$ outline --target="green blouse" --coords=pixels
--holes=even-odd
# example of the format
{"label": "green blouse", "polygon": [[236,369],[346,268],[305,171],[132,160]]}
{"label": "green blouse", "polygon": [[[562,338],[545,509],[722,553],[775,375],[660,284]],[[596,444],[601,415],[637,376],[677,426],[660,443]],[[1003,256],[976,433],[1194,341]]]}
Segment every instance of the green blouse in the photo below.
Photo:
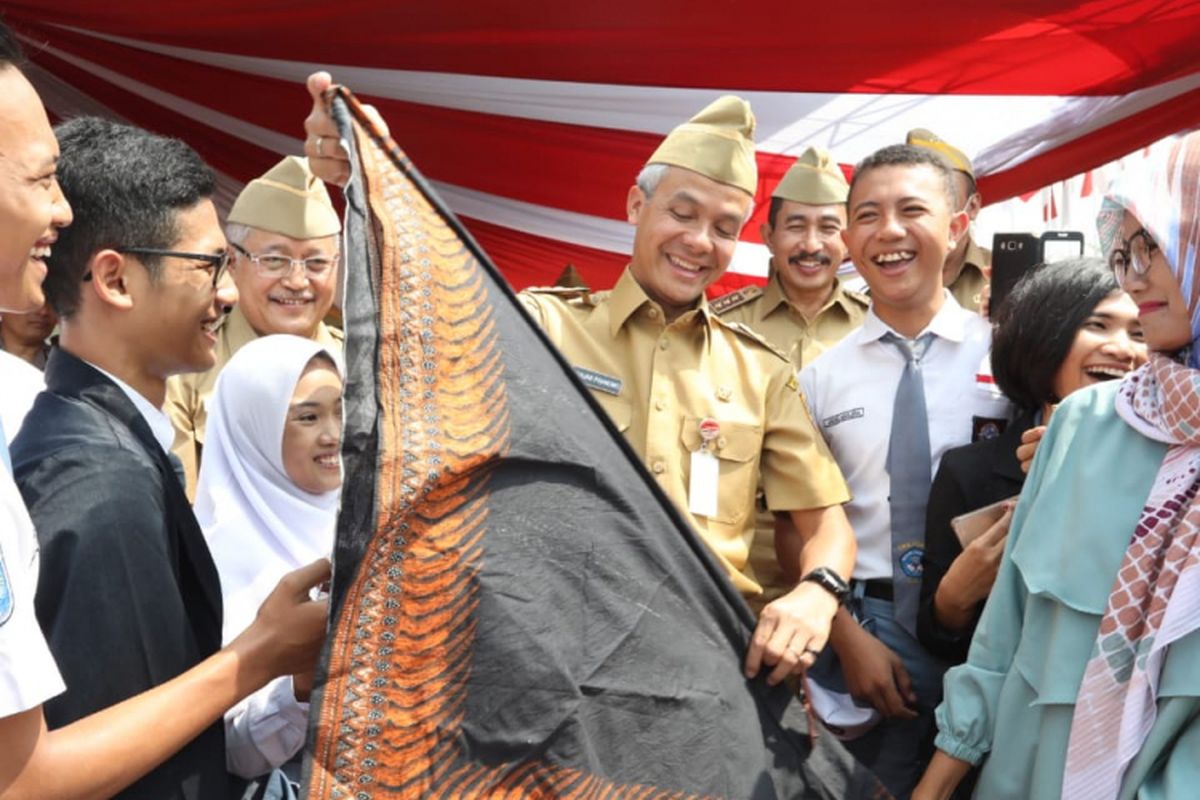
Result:
{"label": "green blouse", "polygon": [[[971,645],[967,662],[946,673],[944,701],[937,710],[937,747],[952,756],[982,766],[976,798],[1059,798],[1075,699],[1118,568],[1168,446],[1139,435],[1116,415],[1114,404],[1118,386],[1113,382],[1073,394],[1059,407],[1040,446],[1013,518],[1002,565]],[[1129,767],[1120,797],[1148,800],[1200,797],[1200,633],[1195,631],[1169,647],[1159,685],[1158,717],[1142,752]]]}

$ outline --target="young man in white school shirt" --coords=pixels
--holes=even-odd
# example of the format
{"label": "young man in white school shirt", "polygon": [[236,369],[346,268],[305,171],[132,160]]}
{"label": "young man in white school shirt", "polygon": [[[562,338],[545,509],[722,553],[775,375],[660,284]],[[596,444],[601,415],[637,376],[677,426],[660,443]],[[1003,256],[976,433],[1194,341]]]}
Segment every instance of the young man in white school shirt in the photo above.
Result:
{"label": "young man in white school shirt", "polygon": [[876,727],[846,745],[898,798],[907,797],[921,774],[944,666],[928,654],[896,618],[893,600],[893,563],[919,588],[924,523],[893,545],[888,455],[895,399],[907,360],[892,338],[929,344],[917,362],[926,405],[932,477],[943,451],[969,442],[980,425],[1005,423],[1009,409],[1003,397],[976,385],[977,368],[990,347],[990,327],[979,315],[962,309],[941,283],[945,255],[967,231],[967,214],[958,211],[949,167],[934,153],[900,144],[876,152],[857,167],[849,196],[848,226],[843,235],[855,265],[870,286],[871,307],[862,326],[801,371],[801,383],[812,412],[850,486],[854,498],[845,506],[860,548],[853,574],[853,605],[864,621],[861,625],[844,609],[835,619],[830,640],[836,659],[826,652],[811,675],[822,685],[873,706],[884,718]]}

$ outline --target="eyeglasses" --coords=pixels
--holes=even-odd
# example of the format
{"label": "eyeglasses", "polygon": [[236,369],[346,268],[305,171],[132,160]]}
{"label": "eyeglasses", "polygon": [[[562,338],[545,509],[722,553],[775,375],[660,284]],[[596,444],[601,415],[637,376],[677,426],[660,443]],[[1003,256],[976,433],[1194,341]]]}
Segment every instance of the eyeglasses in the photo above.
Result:
{"label": "eyeglasses", "polygon": [[[117,252],[125,254],[164,257],[171,257],[194,261],[204,262],[205,266],[196,268],[210,272],[214,289],[218,287],[232,260],[232,253],[227,250],[219,254],[183,252],[152,248],[132,247],[119,247],[114,248]],[[84,281],[91,278],[90,272],[84,276]]]}
{"label": "eyeglasses", "polygon": [[301,267],[309,279],[321,279],[332,270],[338,261],[337,255],[331,258],[326,256],[314,256],[302,259],[292,258],[286,255],[273,253],[252,254],[236,243],[231,246],[254,264],[260,276],[266,278],[279,278],[290,274],[295,267]]}
{"label": "eyeglasses", "polygon": [[1109,264],[1120,285],[1124,287],[1130,272],[1139,277],[1144,276],[1148,271],[1154,254],[1159,247],[1147,230],[1143,227],[1134,233],[1128,241],[1121,242],[1122,247],[1114,248],[1109,257]]}

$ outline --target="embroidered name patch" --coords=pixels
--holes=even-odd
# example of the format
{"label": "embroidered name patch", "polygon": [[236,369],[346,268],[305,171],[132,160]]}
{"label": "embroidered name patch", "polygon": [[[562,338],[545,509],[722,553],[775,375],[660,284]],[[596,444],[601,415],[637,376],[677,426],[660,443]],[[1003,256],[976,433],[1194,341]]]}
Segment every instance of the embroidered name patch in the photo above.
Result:
{"label": "embroidered name patch", "polygon": [[823,428],[829,428],[850,420],[863,418],[865,414],[863,407],[858,407],[824,418],[821,423]]}
{"label": "embroidered name patch", "polygon": [[613,395],[619,395],[623,387],[623,381],[618,378],[600,373],[583,367],[575,366],[574,368],[579,378],[590,388]]}

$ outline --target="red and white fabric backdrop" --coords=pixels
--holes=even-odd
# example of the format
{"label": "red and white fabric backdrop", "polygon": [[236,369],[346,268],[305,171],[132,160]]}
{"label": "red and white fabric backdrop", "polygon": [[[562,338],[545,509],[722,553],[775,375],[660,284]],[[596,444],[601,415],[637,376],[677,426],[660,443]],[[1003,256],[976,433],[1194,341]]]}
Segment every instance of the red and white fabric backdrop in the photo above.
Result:
{"label": "red and white fabric backdrop", "polygon": [[973,156],[987,202],[1026,195],[1200,123],[1200,3],[1151,0],[996,2],[859,0],[844,4],[778,3],[737,6],[725,0],[496,3],[446,0],[427,7],[376,0],[257,2],[245,0],[149,0],[0,2],[0,9],[22,37],[35,65],[30,72],[54,117],[103,112],[189,141],[222,173],[224,202],[244,183],[287,153],[299,153],[309,101],[301,81],[320,67],[378,106],[400,142],[517,287],[552,282],[570,262],[594,288],[609,286],[625,263],[633,232],[624,221],[624,200],[634,175],[663,134],[724,91],[750,98],[758,120],[760,183],[757,210],[721,289],[765,275],[766,257],[756,233],[772,189],[793,158],[810,144],[825,145],[846,165],[917,127],[928,127]]}

